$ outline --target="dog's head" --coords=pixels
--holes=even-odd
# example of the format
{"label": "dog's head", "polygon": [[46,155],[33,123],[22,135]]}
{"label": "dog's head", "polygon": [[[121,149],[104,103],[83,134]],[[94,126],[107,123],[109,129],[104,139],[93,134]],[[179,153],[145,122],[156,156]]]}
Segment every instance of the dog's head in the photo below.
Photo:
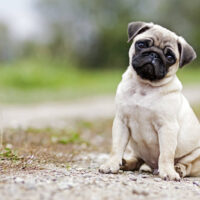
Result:
{"label": "dog's head", "polygon": [[181,37],[172,32],[165,28],[158,25],[152,23],[138,22],[133,22],[128,24],[128,42],[133,40],[129,53],[130,63],[140,78],[151,81],[157,81],[162,79],[168,76],[175,74],[179,67],[183,67],[185,65],[189,63],[196,58],[196,54],[192,47]]}

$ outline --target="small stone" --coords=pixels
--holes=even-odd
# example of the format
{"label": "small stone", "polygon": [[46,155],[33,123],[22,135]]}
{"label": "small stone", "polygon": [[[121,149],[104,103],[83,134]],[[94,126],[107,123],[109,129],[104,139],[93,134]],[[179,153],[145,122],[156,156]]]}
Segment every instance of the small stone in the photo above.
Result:
{"label": "small stone", "polygon": [[149,195],[149,192],[145,191],[143,191],[142,190],[141,195],[145,196]]}
{"label": "small stone", "polygon": [[131,171],[127,171],[126,174],[129,175],[133,174],[133,172]]}
{"label": "small stone", "polygon": [[125,185],[129,185],[127,183],[123,181],[122,184]]}
{"label": "small stone", "polygon": [[146,175],[141,175],[141,178],[148,178],[150,176]]}
{"label": "small stone", "polygon": [[85,169],[84,168],[76,168],[77,171],[81,171]]}
{"label": "small stone", "polygon": [[200,187],[200,182],[196,181],[193,181],[193,184],[199,187]]}
{"label": "small stone", "polygon": [[157,182],[161,182],[163,180],[160,178],[154,178],[154,181]]}
{"label": "small stone", "polygon": [[144,184],[144,181],[141,180],[137,180],[137,183],[140,184]]}
{"label": "small stone", "polygon": [[130,177],[129,179],[132,181],[137,181],[137,178],[135,177]]}
{"label": "small stone", "polygon": [[59,189],[62,190],[70,189],[74,187],[73,186],[72,184],[65,184],[63,183],[59,185]]}
{"label": "small stone", "polygon": [[133,194],[138,195],[146,196],[149,195],[149,192],[144,190],[140,190],[136,188],[135,187],[132,191]]}
{"label": "small stone", "polygon": [[36,190],[37,189],[35,185],[36,184],[28,183],[26,185],[25,183],[25,188],[28,190]]}
{"label": "small stone", "polygon": [[161,187],[160,185],[160,189],[167,189],[167,186],[162,185]]}
{"label": "small stone", "polygon": [[14,178],[16,184],[17,183],[24,183],[24,180],[22,179],[23,178],[18,177]]}
{"label": "small stone", "polygon": [[138,191],[135,187],[132,191],[133,194],[139,195],[140,194],[139,189]]}

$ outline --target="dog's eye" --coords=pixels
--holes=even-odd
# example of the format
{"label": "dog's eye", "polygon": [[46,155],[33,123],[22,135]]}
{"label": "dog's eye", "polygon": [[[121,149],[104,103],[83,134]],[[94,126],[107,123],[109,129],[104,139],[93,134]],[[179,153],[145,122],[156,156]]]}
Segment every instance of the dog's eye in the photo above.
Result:
{"label": "dog's eye", "polygon": [[165,55],[168,61],[168,62],[172,63],[175,62],[175,58],[173,54],[171,52],[167,52],[167,54]]}
{"label": "dog's eye", "polygon": [[137,42],[136,45],[139,49],[145,48],[149,47],[148,46],[147,42],[145,42],[139,41],[141,42]]}

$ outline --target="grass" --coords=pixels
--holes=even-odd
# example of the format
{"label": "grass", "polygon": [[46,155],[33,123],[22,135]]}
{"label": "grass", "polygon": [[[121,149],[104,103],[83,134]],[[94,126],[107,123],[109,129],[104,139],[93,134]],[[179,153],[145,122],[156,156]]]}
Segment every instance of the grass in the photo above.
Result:
{"label": "grass", "polygon": [[16,161],[20,159],[15,151],[14,152],[11,148],[5,147],[4,149],[0,151],[0,159],[2,160],[6,159],[9,160]]}
{"label": "grass", "polygon": [[188,66],[184,67],[185,68],[179,70],[177,74],[179,78],[184,85],[193,84],[199,84],[200,86],[200,66]]}
{"label": "grass", "polygon": [[61,100],[79,98],[84,96],[93,95],[103,94],[114,93],[114,92],[121,77],[121,70],[89,70],[77,68],[65,62],[58,61],[40,60],[24,60],[17,62],[8,64],[0,66],[0,101],[2,102],[11,103],[15,102],[20,103],[32,102]]}
{"label": "grass", "polygon": [[[79,69],[70,63],[58,60],[40,59],[27,59],[0,65],[0,102],[7,103],[25,103],[47,101],[55,101],[78,98],[95,95],[108,94],[114,94],[124,69],[105,69],[91,70],[79,67]],[[184,84],[193,84],[200,83],[200,67],[189,67],[189,66],[179,70],[178,75],[181,80]]]}

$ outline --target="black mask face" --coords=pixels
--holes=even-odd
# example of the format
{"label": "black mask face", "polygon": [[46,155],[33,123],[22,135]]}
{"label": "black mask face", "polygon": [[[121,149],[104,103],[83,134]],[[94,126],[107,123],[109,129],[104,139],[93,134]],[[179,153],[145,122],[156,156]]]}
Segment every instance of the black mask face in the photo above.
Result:
{"label": "black mask face", "polygon": [[135,43],[135,54],[132,58],[132,65],[137,74],[143,79],[146,79],[152,81],[160,80],[164,78],[168,71],[170,67],[171,66],[176,62],[176,58],[175,55],[171,49],[167,47],[162,50],[160,48],[153,46],[153,42],[154,41],[146,39],[148,40],[140,40]]}

